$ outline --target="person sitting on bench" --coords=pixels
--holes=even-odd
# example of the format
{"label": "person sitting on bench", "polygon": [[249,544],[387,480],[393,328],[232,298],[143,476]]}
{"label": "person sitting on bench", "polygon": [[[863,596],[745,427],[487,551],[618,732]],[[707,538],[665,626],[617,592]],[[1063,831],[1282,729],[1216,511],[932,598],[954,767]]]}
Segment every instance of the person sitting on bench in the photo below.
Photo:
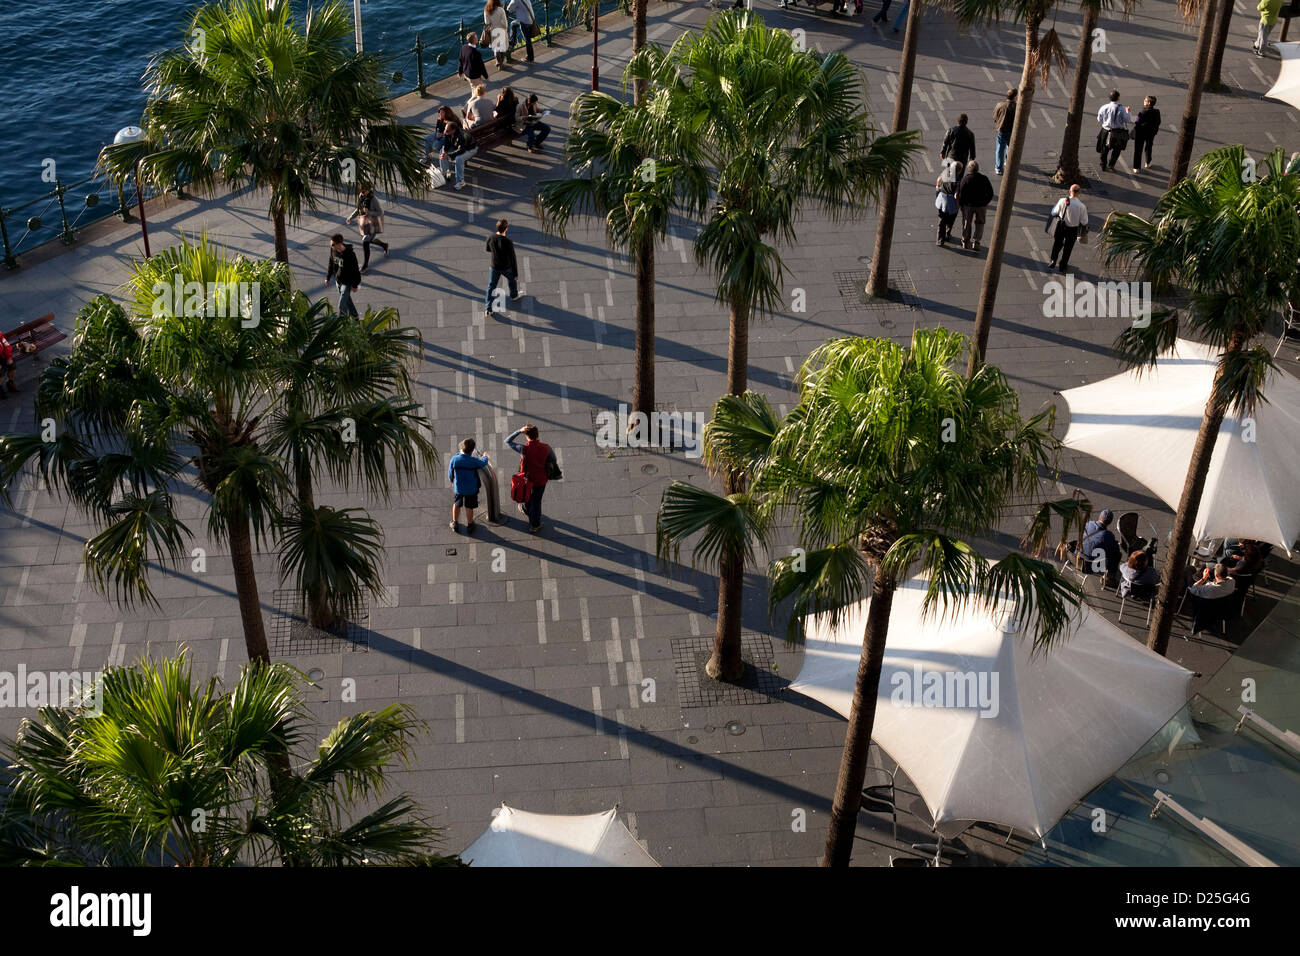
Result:
{"label": "person sitting on bench", "polygon": [[[18,390],[14,380],[16,365],[14,353],[14,348],[9,342],[3,333],[0,333],[0,371],[6,373],[9,391],[16,394]],[[6,396],[3,386],[0,386],[0,398],[5,398]]]}

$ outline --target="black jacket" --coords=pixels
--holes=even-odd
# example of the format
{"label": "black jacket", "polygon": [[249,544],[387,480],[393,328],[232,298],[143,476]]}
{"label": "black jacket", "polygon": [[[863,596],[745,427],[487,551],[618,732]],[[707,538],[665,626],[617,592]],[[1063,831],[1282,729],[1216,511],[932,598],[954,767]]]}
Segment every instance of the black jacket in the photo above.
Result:
{"label": "black jacket", "polygon": [[988,177],[978,171],[965,176],[959,185],[957,195],[959,204],[964,207],[977,208],[986,206],[994,199],[995,192]]}
{"label": "black jacket", "polygon": [[491,253],[491,264],[492,268],[502,272],[517,274],[517,265],[513,241],[504,235],[494,234],[486,241],[486,250]]}
{"label": "black jacket", "polygon": [[1142,109],[1138,114],[1134,124],[1135,132],[1139,132],[1146,136],[1154,136],[1160,127],[1161,119],[1160,111],[1154,107]]}
{"label": "black jacket", "polygon": [[351,244],[345,244],[342,251],[336,253],[331,248],[327,277],[327,281],[337,278],[338,282],[351,288],[355,288],[360,285],[361,277],[359,266]]}
{"label": "black jacket", "polygon": [[458,75],[464,76],[470,79],[486,78],[488,74],[482,55],[478,47],[467,43],[462,46],[459,58]]}
{"label": "black jacket", "polygon": [[946,158],[950,157],[964,164],[970,159],[976,157],[976,143],[974,135],[968,127],[957,125],[949,129],[943,142],[941,153],[941,157]]}

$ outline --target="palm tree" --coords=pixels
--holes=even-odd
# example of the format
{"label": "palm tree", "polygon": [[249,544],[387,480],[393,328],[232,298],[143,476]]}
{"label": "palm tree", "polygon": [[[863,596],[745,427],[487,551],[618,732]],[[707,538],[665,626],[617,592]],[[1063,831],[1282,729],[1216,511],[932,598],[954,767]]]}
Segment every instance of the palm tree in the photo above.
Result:
{"label": "palm tree", "polygon": [[388,501],[394,480],[408,480],[437,466],[437,454],[419,407],[411,399],[410,370],[418,361],[423,341],[417,330],[398,326],[398,313],[390,308],[358,318],[334,313],[324,300],[306,309],[293,310],[287,318],[273,375],[280,385],[273,412],[267,419],[267,448],[286,460],[295,498],[281,525],[281,572],[297,577],[297,590],[310,626],[327,631],[340,619],[353,618],[362,608],[366,593],[381,593],[382,530],[364,511],[316,505],[313,476],[323,470],[343,489],[359,484],[368,497]]}
{"label": "palm tree", "polygon": [[0,748],[10,769],[0,820],[0,863],[162,866],[429,864],[464,865],[456,858],[436,855],[440,832],[407,793],[382,801],[393,763],[409,764],[414,741],[424,726],[403,704],[353,715],[339,722],[324,739],[296,758],[300,771],[283,791],[271,786],[279,754],[305,751],[314,718],[302,701],[303,677],[285,665],[245,666],[230,693],[221,693],[216,678],[196,683],[186,651],[176,657],[106,670],[77,705],[45,707],[21,725],[16,739]]}
{"label": "palm tree", "polygon": [[1107,262],[1137,263],[1157,289],[1175,286],[1189,297],[1185,308],[1156,315],[1146,327],[1127,327],[1116,341],[1115,350],[1127,368],[1151,368],[1186,330],[1222,351],[1212,393],[1207,402],[1176,514],[1156,608],[1148,633],[1148,648],[1165,655],[1183,584],[1183,574],[1208,470],[1225,412],[1246,416],[1265,398],[1264,389],[1275,367],[1268,349],[1259,341],[1275,314],[1296,289],[1295,264],[1300,255],[1300,222],[1294,213],[1300,197],[1296,177],[1284,175],[1286,160],[1280,147],[1268,154],[1257,168],[1261,178],[1242,181],[1248,158],[1244,147],[1235,144],[1204,155],[1189,177],[1165,192],[1149,220],[1132,213],[1112,213],[1103,230],[1103,250]]}
{"label": "palm tree", "polygon": [[674,212],[692,217],[702,213],[708,201],[708,180],[697,159],[690,129],[666,116],[665,91],[644,92],[639,102],[629,103],[604,93],[586,91],[573,101],[566,156],[574,174],[569,178],[539,182],[535,203],[543,227],[564,236],[573,217],[602,216],[610,245],[627,253],[634,264],[636,293],[636,340],[633,409],[651,415],[655,405],[654,370],[655,314],[655,244],[666,236]]}
{"label": "palm tree", "polygon": [[[722,497],[684,481],[675,481],[663,492],[657,523],[657,550],[660,560],[679,560],[682,543],[697,534],[701,535],[692,552],[692,568],[704,561],[719,574],[717,617],[713,651],[705,669],[709,676],[718,680],[737,681],[744,673],[742,650],[743,591],[745,568],[753,562],[755,545],[767,542],[768,523],[761,501],[744,489]],[[728,396],[718,402],[704,433],[705,462],[712,470],[741,456],[736,444],[741,440],[769,442],[778,425],[766,398],[748,391],[742,396]],[[726,441],[730,448],[722,448],[721,441]]]}
{"label": "palm tree", "polygon": [[[1083,16],[1082,29],[1065,129],[1056,172],[1052,182],[1067,186],[1075,183],[1085,186],[1089,183],[1079,170],[1079,154],[1083,121],[1087,108],[1087,88],[1094,42],[1093,35],[1103,10],[1109,10],[1115,5],[1111,0],[1081,0]],[[1138,0],[1120,0],[1124,18],[1127,20]]]}
{"label": "palm tree", "polygon": [[[684,33],[667,53],[651,45],[635,57],[629,67],[633,77],[645,77],[652,86],[669,91],[671,115],[695,126],[716,198],[695,242],[696,259],[718,277],[717,301],[729,307],[730,327],[726,392],[739,396],[747,389],[749,321],[753,315],[773,312],[780,307],[785,270],[774,242],[797,242],[797,219],[811,207],[834,221],[857,214],[908,166],[910,156],[921,149],[913,131],[876,136],[865,108],[865,90],[861,74],[843,54],[799,50],[790,32],[769,27],[744,11],[729,11],[713,16],[702,31]],[[739,490],[738,476],[728,476],[727,493]]]}
{"label": "palm tree", "polygon": [[1168,185],[1171,189],[1187,175],[1191,160],[1202,95],[1207,79],[1213,42],[1216,4],[1223,4],[1228,0],[1179,0],[1179,8],[1186,20],[1193,21],[1199,17],[1201,22],[1188,80],[1187,96],[1171,167],[1171,173]]}
{"label": "palm tree", "polygon": [[1036,74],[1040,75],[1044,84],[1048,81],[1053,60],[1062,68],[1067,61],[1059,36],[1054,27],[1040,34],[1042,24],[1054,10],[1056,0],[954,0],[953,5],[958,21],[964,26],[993,23],[1008,15],[1025,26],[1025,55],[1016,103],[1016,112],[1010,144],[999,189],[997,205],[977,308],[968,374],[973,376],[978,365],[984,358],[995,305],[1003,257],[1012,218],[1020,164],[1032,108]]}
{"label": "palm tree", "polygon": [[[907,349],[883,339],[835,338],[812,353],[800,371],[800,400],[764,445],[757,429],[714,439],[727,467],[751,469],[755,493],[772,511],[793,511],[802,554],[773,562],[769,600],[773,609],[791,599],[793,637],[811,615],[826,613],[834,626],[848,607],[871,596],[862,652],[836,790],[823,866],[847,866],[852,850],[894,591],[918,563],[929,583],[925,605],[946,611],[1011,601],[1021,631],[1033,630],[1035,647],[1047,648],[1063,638],[1083,596],[1048,563],[1016,552],[990,564],[963,537],[986,535],[1008,516],[1014,497],[1038,493],[1041,468],[1052,468],[1059,443],[1051,434],[1055,408],[1050,406],[1027,419],[1021,417],[1017,394],[997,367],[981,364],[973,377],[964,379],[956,367],[967,340],[947,330],[917,331]],[[1040,516],[1026,542],[1037,549],[1046,537],[1048,521]]]}
{"label": "palm tree", "polygon": [[[886,298],[889,294],[888,274],[899,189],[900,174],[889,178],[880,201],[877,227],[868,280],[864,291],[867,296]],[[916,67],[916,56],[919,40],[922,0],[917,0],[909,5],[900,64],[897,91],[891,131],[896,134],[906,132],[909,123],[910,103]]]}
{"label": "palm tree", "polygon": [[[282,563],[308,595],[329,594],[328,607],[346,609],[358,589],[377,584],[377,526],[349,510],[331,515],[302,502],[307,470],[320,462],[340,481],[358,473],[366,489],[387,487],[374,476],[395,462],[398,475],[412,472],[411,458],[436,464],[432,444],[420,434],[428,420],[399,394],[365,398],[386,388],[383,377],[351,367],[368,357],[322,359],[307,383],[294,384],[289,368],[303,363],[304,344],[292,338],[324,311],[290,288],[288,268],[276,262],[231,258],[202,240],[162,252],[136,267],[127,284],[126,307],[99,295],[82,308],[71,354],[52,361],[42,375],[37,394],[38,418],[55,422],[54,441],[43,435],[0,435],[0,491],[8,498],[14,481],[33,463],[49,487],[63,493],[102,529],[86,545],[85,562],[93,584],[125,606],[157,603],[148,582],[151,562],[179,560],[191,531],[177,516],[173,494],[178,486],[193,482],[206,502],[208,538],[229,547],[249,660],[270,662],[253,551],[283,534]],[[355,443],[324,431],[354,413]],[[285,519],[308,514],[319,517],[318,527],[301,527]],[[369,316],[363,321],[387,329],[393,316]],[[173,297],[174,280],[186,293]],[[329,361],[340,363],[331,379]]]}
{"label": "palm tree", "polygon": [[335,0],[308,9],[302,22],[295,21],[289,0],[223,0],[197,8],[191,15],[185,46],[159,54],[144,77],[149,93],[141,123],[146,139],[105,148],[100,164],[113,175],[124,176],[140,161],[141,176],[164,186],[188,180],[193,188],[212,194],[220,184],[269,191],[276,260],[288,262],[286,222],[297,222],[304,209],[317,210],[320,183],[342,195],[365,181],[390,191],[401,187],[417,195],[425,187],[422,131],[398,122],[383,77],[383,63],[375,56],[353,51],[354,28],[349,7]]}
{"label": "palm tree", "polygon": [[1233,8],[1233,3],[1220,3],[1215,25],[1209,64],[1206,77],[1205,90],[1211,92],[1226,92],[1227,86],[1222,82],[1221,73],[1222,61],[1230,31]]}

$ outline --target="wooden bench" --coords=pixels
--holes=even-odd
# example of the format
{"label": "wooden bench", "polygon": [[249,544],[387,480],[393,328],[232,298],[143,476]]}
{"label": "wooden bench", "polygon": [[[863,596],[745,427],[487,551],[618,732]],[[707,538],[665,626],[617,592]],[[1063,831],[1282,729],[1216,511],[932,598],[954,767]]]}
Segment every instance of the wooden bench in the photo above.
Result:
{"label": "wooden bench", "polygon": [[501,145],[510,143],[521,134],[515,132],[513,125],[514,118],[509,116],[494,118],[476,126],[466,128],[474,138],[479,156]]}
{"label": "wooden bench", "polygon": [[67,338],[53,323],[55,317],[52,312],[22,325],[12,331],[5,333],[5,337],[13,347],[14,362],[30,357],[35,362],[39,362],[39,352]]}

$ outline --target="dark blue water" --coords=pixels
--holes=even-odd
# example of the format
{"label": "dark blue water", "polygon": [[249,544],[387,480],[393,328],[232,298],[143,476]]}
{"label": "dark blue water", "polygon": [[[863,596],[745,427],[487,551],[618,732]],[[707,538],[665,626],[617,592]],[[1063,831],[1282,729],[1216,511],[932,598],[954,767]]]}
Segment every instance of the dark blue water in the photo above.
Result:
{"label": "dark blue water", "polygon": [[[145,97],[140,80],[153,53],[188,42],[188,12],[198,4],[185,0],[0,0],[0,60],[5,74],[5,103],[0,112],[0,205],[9,209],[49,192],[54,185],[41,179],[51,159],[55,172],[66,185],[90,175],[100,148],[110,142],[120,128],[138,122]],[[462,16],[469,25],[481,23],[482,0],[364,0],[362,20],[367,51],[388,54],[406,53],[414,46],[416,31],[422,31],[426,44],[436,38],[441,46],[425,56],[429,76],[440,73],[432,61]],[[411,52],[392,65],[405,73],[399,88],[407,91],[415,84],[415,58]],[[25,219],[42,209],[23,209],[8,223],[13,237],[14,219]],[[295,11],[305,11],[306,1],[294,4]],[[56,208],[45,217],[58,217]]]}

